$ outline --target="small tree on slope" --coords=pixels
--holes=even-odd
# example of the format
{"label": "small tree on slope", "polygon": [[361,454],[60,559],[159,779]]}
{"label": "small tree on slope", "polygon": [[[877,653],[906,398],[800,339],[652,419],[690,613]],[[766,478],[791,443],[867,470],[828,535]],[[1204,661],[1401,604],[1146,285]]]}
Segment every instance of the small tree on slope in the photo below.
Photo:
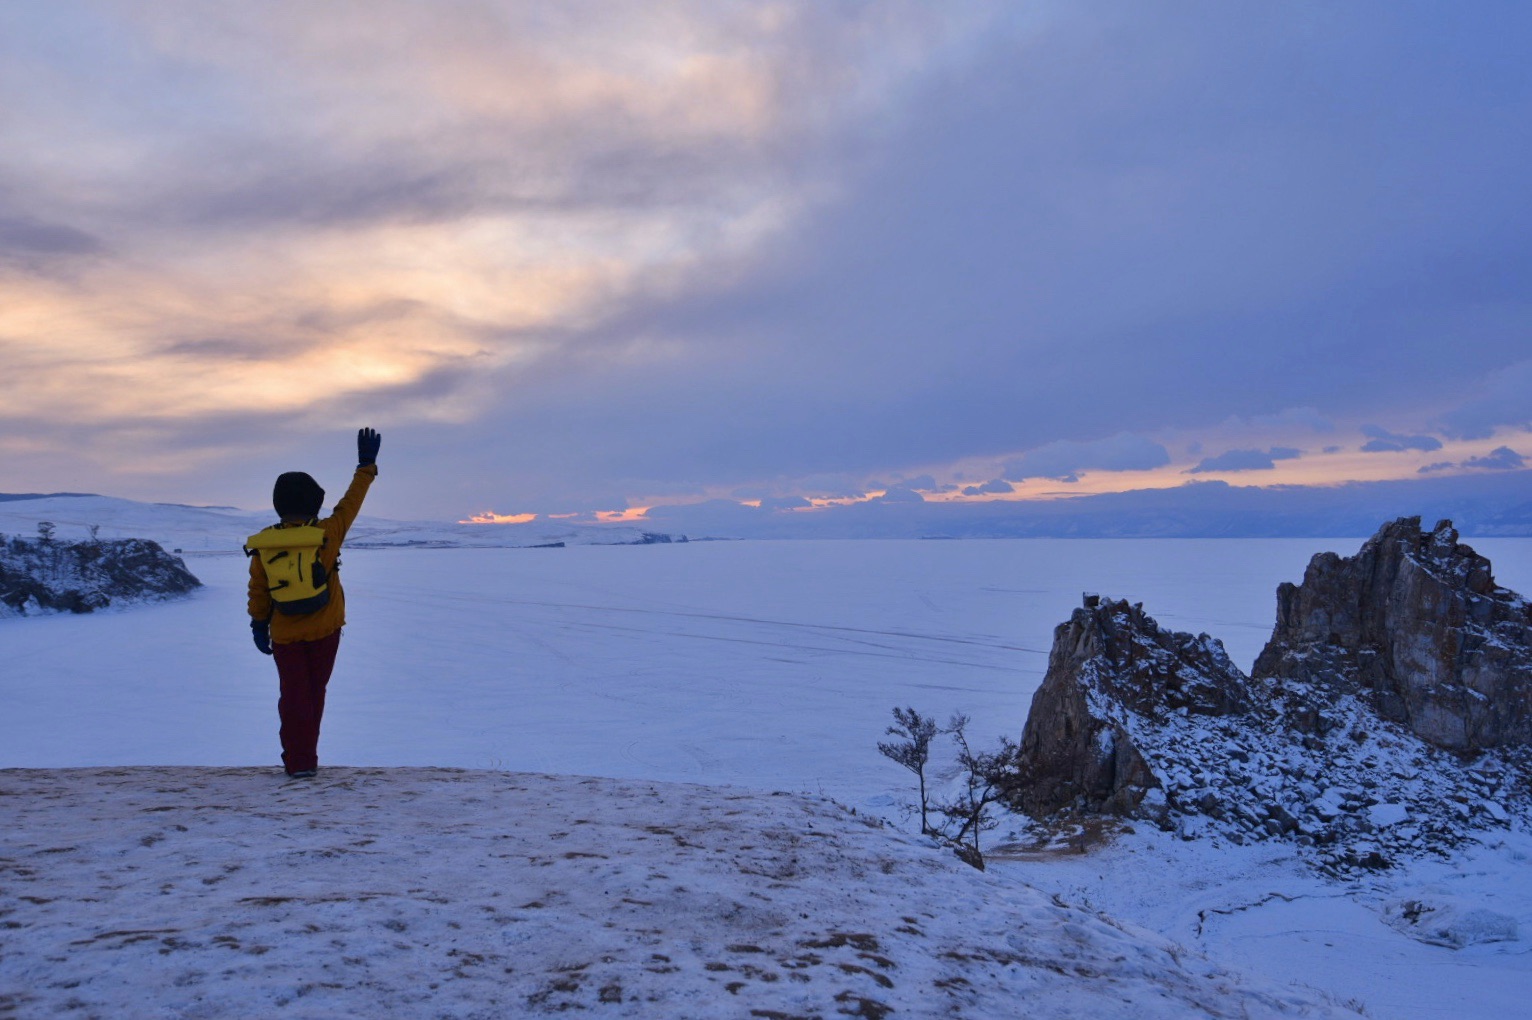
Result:
{"label": "small tree on slope", "polygon": [[980,833],[996,828],[1000,822],[991,815],[990,806],[1002,798],[1003,792],[1014,779],[1018,767],[1019,745],[1002,737],[999,749],[991,752],[974,752],[966,736],[967,716],[959,714],[953,716],[944,732],[952,736],[958,748],[957,759],[963,773],[963,785],[956,797],[937,805],[937,809],[951,824],[943,826],[943,837],[954,843],[960,857],[980,870],[984,867],[980,844]]}
{"label": "small tree on slope", "polygon": [[928,798],[925,768],[929,761],[930,745],[939,730],[934,720],[921,716],[913,707],[903,709],[896,707],[892,710],[896,723],[886,729],[886,734],[905,738],[897,742],[879,742],[877,746],[882,754],[914,773],[918,780],[922,835],[939,835],[928,822]]}
{"label": "small tree on slope", "polygon": [[[985,869],[979,837],[999,824],[990,810],[1017,781],[1019,769],[1019,745],[1003,738],[997,751],[974,752],[965,733],[970,719],[961,714],[954,715],[944,730],[912,708],[893,708],[896,724],[885,731],[904,740],[878,743],[879,752],[917,775],[922,833],[953,847],[961,859],[980,870]],[[929,761],[931,744],[938,734],[951,735],[957,747],[957,761],[962,771],[962,787],[953,798],[932,805],[925,773]],[[929,815],[934,811],[943,818],[941,826],[932,825]]]}

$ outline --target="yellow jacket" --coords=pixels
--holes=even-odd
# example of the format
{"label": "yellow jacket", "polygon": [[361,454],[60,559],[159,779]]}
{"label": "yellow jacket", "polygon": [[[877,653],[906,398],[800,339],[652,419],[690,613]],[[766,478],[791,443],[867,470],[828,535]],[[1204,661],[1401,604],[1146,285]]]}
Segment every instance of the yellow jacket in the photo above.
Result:
{"label": "yellow jacket", "polygon": [[248,611],[253,619],[270,621],[271,640],[275,644],[317,640],[333,634],[345,625],[345,599],[337,566],[343,541],[360,510],[369,487],[378,474],[376,465],[359,466],[345,495],[336,503],[332,515],[317,522],[327,535],[320,560],[330,572],[329,587],[331,594],[329,601],[322,609],[309,614],[289,615],[274,612],[265,569],[259,556],[251,556]]}

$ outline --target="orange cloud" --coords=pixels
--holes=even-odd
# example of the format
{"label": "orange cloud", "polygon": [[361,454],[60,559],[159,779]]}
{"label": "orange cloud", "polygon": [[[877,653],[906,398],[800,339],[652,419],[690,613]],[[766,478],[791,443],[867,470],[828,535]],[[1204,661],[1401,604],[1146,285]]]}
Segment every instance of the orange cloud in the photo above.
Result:
{"label": "orange cloud", "polygon": [[492,511],[485,511],[473,515],[466,519],[456,522],[462,524],[514,525],[529,523],[537,519],[539,515],[535,513],[527,513],[507,515],[498,514]]}
{"label": "orange cloud", "polygon": [[597,511],[596,518],[603,523],[634,523],[642,521],[652,507],[644,506],[642,507],[633,507],[620,511]]}

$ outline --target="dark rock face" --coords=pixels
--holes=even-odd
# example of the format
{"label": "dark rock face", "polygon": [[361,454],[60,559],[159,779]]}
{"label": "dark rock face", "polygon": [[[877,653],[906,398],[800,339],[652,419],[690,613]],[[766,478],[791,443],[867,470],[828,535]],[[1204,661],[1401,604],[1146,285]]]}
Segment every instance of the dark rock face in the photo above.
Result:
{"label": "dark rock face", "polygon": [[1133,735],[1128,719],[1161,723],[1171,716],[1217,716],[1254,711],[1246,677],[1229,659],[1220,642],[1208,637],[1165,631],[1136,604],[1090,599],[1056,630],[1047,674],[1033,701],[1021,745],[1028,776],[1018,802],[1030,814],[1050,814],[1066,807],[1116,814],[1134,814],[1148,790],[1160,786]]}
{"label": "dark rock face", "polygon": [[1403,725],[1431,744],[1462,751],[1532,742],[1532,609],[1520,595],[1495,585],[1489,561],[1461,542],[1448,520],[1423,533],[1418,518],[1404,518],[1383,526],[1354,557],[1342,558],[1330,552],[1313,557],[1301,585],[1283,584],[1278,589],[1278,617],[1272,638],[1255,663],[1255,675],[1295,681],[1326,693],[1361,693],[1383,718]]}
{"label": "dark rock face", "polygon": [[1009,797],[1013,806],[1045,822],[1094,813],[1148,819],[1188,837],[1214,835],[1235,842],[1287,837],[1313,849],[1327,868],[1385,867],[1396,857],[1448,851],[1480,830],[1532,822],[1532,635],[1525,600],[1495,585],[1488,562],[1463,545],[1446,522],[1422,535],[1417,518],[1387,524],[1355,557],[1315,556],[1301,586],[1281,586],[1277,630],[1249,678],[1233,665],[1216,639],[1162,630],[1139,606],[1089,597],[1055,633],[1047,675],[1036,693],[1022,738],[1019,774]]}
{"label": "dark rock face", "polygon": [[11,539],[0,542],[0,616],[55,612],[89,613],[117,602],[155,600],[186,594],[202,585],[188,570],[180,558],[165,552],[157,543],[140,539],[76,542]]}

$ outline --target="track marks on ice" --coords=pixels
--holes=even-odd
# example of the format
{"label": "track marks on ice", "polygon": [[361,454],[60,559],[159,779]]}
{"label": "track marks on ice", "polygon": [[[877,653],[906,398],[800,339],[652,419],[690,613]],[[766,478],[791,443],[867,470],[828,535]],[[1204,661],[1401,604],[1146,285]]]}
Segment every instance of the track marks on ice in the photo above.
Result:
{"label": "track marks on ice", "polygon": [[[558,624],[570,628],[650,635],[658,633],[653,623],[625,624],[611,621],[626,618],[657,618],[694,621],[721,626],[717,632],[668,628],[658,632],[670,637],[778,647],[807,652],[885,657],[988,669],[1015,669],[1012,653],[1046,656],[1046,650],[1007,643],[997,638],[984,638],[803,622],[680,608],[667,609],[516,598],[505,596],[463,595],[444,591],[431,594],[432,601],[521,607],[555,611]],[[971,649],[980,654],[994,653],[994,661],[976,661],[935,655],[933,650],[949,646]],[[818,645],[804,644],[802,635],[812,635],[832,642]]]}

